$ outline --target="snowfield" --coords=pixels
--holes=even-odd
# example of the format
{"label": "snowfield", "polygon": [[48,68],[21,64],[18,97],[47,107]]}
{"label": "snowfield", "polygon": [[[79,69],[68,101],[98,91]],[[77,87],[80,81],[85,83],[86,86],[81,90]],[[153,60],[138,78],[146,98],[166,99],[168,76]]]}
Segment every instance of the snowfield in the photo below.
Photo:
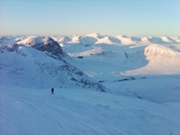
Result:
{"label": "snowfield", "polygon": [[[171,135],[180,135],[180,41],[180,37],[169,37],[165,36],[159,37],[131,37],[123,35],[112,36],[95,33],[82,36],[77,35],[69,36],[0,36],[0,135],[102,135]],[[53,86],[56,92],[52,95],[50,90]]]}
{"label": "snowfield", "polygon": [[1,90],[1,111],[0,115],[1,121],[1,135],[22,135],[26,134],[35,135],[45,135],[50,134],[55,135],[62,134],[66,135],[73,134],[81,135],[88,134],[103,135],[101,134],[124,135],[140,135],[144,134],[148,135],[152,135],[170,134],[171,131],[175,135],[179,135],[180,120],[180,112],[179,103],[173,104],[159,104],[129,97],[94,91],[86,91],[82,89],[65,89],[55,88],[55,95],[50,95],[50,89],[32,89],[17,87],[4,87]]}

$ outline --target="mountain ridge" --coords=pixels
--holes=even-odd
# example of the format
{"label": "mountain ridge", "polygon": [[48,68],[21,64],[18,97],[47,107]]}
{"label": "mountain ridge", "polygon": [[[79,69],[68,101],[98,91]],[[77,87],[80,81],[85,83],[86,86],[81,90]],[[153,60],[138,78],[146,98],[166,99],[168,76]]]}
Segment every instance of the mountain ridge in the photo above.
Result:
{"label": "mountain ridge", "polygon": [[[0,47],[1,55],[0,65],[1,67],[1,78],[0,83],[4,84],[8,84],[8,82],[13,82],[14,85],[20,85],[26,87],[30,87],[34,85],[38,87],[64,87],[68,86],[79,87],[86,87],[90,89],[94,89],[105,92],[106,88],[89,78],[81,71],[64,60],[64,57],[67,57],[62,50],[59,44],[51,38],[45,38],[43,37],[39,38],[33,37],[32,42],[25,42],[28,44],[21,44],[22,42],[11,44],[4,46]],[[44,39],[42,43],[40,39]]]}

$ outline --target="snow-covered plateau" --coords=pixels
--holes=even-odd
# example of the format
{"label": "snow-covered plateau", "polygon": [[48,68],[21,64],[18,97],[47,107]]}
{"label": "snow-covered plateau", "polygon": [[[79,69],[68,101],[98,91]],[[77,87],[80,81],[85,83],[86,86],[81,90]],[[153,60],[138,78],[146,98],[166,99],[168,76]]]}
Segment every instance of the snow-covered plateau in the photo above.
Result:
{"label": "snow-covered plateau", "polygon": [[[120,35],[115,36],[103,35],[96,33],[92,33],[82,36],[77,35],[67,36],[0,36],[0,135],[180,135],[180,37],[170,37],[166,36],[156,37],[151,36],[147,37],[140,37]],[[54,94],[51,94],[51,88],[54,88]]]}

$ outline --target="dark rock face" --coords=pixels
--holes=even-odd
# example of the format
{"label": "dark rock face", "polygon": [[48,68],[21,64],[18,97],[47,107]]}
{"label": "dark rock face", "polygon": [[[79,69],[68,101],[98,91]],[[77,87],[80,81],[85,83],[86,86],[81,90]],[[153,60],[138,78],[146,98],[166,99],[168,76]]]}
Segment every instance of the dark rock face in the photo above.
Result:
{"label": "dark rock face", "polygon": [[75,67],[67,63],[63,65],[58,68],[59,70],[60,71],[68,74],[67,76],[70,78],[68,79],[72,81],[76,84],[75,85],[86,88],[94,89],[98,91],[105,92],[107,92],[107,89],[102,85],[101,84],[94,81],[89,78],[81,71]]}
{"label": "dark rock face", "polygon": [[4,47],[7,51],[11,52],[16,51],[17,52],[19,47],[22,45],[18,44],[14,43],[16,44],[10,44],[6,47]]}
{"label": "dark rock face", "polygon": [[6,46],[2,47],[0,47],[1,54],[2,53],[5,51],[12,52],[16,52],[16,53],[25,57],[26,55],[22,50],[21,52],[19,48],[24,47],[24,45],[19,44],[15,43],[14,44],[10,44]]}
{"label": "dark rock face", "polygon": [[42,41],[42,43],[37,43],[31,46],[36,49],[44,52],[45,51],[51,54],[59,57],[60,58],[62,57],[64,53],[63,52],[63,51],[59,44],[51,38],[49,37],[41,37]]}

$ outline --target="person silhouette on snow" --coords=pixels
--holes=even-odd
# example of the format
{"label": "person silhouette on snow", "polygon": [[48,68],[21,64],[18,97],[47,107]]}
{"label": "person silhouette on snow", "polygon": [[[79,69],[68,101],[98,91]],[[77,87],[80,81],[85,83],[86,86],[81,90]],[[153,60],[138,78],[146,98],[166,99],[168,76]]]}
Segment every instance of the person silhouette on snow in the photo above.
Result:
{"label": "person silhouette on snow", "polygon": [[54,88],[51,89],[52,94],[54,94]]}

